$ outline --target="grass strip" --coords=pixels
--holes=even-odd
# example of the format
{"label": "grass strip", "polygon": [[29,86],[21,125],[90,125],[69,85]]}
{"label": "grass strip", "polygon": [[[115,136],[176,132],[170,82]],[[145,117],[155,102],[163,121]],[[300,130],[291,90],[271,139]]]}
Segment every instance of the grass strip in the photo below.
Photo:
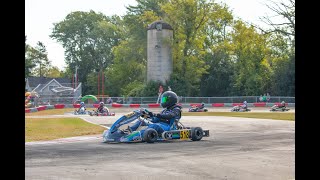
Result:
{"label": "grass strip", "polygon": [[285,120],[294,121],[295,119],[295,113],[279,112],[184,112],[183,111],[182,116],[221,116],[238,117],[251,118],[266,119]]}
{"label": "grass strip", "polygon": [[106,129],[101,126],[89,123],[79,118],[35,118],[25,118],[25,141],[28,142],[35,141],[50,140],[69,137],[88,135],[100,134]]}

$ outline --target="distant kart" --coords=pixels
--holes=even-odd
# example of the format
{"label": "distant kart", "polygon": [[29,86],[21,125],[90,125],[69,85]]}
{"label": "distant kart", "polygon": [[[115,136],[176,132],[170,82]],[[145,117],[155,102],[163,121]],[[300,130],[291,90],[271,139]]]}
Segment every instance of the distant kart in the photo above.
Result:
{"label": "distant kart", "polygon": [[238,105],[236,106],[234,106],[231,110],[231,112],[247,112],[252,110],[248,108],[245,108],[247,109],[242,108]]}
{"label": "distant kart", "polygon": [[147,124],[152,124],[150,120],[150,116],[148,116],[146,112],[149,112],[145,109],[143,110],[136,110],[121,117],[112,125],[110,129],[104,131],[102,135],[103,139],[103,142],[108,143],[119,143],[126,142],[124,143],[137,142],[142,142],[153,143],[157,141],[176,140],[185,140],[200,141],[204,137],[209,137],[209,130],[204,130],[200,127],[185,127],[179,120],[175,120],[170,123],[170,130],[165,131],[160,134],[154,129],[147,126],[139,126],[137,130],[132,132],[128,131],[124,131],[129,123],[133,123],[137,121],[143,121]]}
{"label": "distant kart", "polygon": [[189,112],[206,112],[209,110],[205,108],[201,109],[197,106],[191,106],[188,111]]}
{"label": "distant kart", "polygon": [[289,111],[290,109],[286,107],[280,107],[277,105],[275,105],[271,107],[270,111],[272,112],[276,111],[280,111],[284,112],[285,111]]}
{"label": "distant kart", "polygon": [[93,111],[88,111],[89,115],[92,116],[115,116],[115,112],[107,112],[101,113],[95,110],[91,110]]}
{"label": "distant kart", "polygon": [[87,114],[86,111],[87,110],[83,107],[79,108],[81,109],[76,109],[74,112],[75,115],[82,115]]}

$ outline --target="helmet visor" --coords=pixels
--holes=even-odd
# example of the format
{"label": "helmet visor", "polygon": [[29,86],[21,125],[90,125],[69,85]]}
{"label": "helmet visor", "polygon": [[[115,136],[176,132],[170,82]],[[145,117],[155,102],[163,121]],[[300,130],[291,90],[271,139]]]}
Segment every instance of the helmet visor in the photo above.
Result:
{"label": "helmet visor", "polygon": [[166,103],[168,101],[168,97],[166,96],[161,98],[161,103]]}

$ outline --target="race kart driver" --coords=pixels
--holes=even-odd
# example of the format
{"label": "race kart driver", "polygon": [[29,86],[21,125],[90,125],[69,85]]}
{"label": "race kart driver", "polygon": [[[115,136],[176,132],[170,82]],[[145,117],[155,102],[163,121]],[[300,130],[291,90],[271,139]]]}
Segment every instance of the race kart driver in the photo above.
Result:
{"label": "race kart driver", "polygon": [[[131,132],[136,130],[139,126],[148,126],[148,128],[152,128],[154,129],[160,134],[165,131],[171,130],[170,129],[170,125],[177,119],[178,121],[181,117],[181,112],[182,107],[177,104],[178,98],[178,96],[172,91],[165,91],[161,96],[161,105],[164,109],[159,113],[146,112],[150,117],[152,120],[150,121],[154,124],[147,124],[143,121],[137,121],[134,125],[130,126],[128,126],[127,131]],[[144,130],[141,130],[141,134],[143,134]]]}

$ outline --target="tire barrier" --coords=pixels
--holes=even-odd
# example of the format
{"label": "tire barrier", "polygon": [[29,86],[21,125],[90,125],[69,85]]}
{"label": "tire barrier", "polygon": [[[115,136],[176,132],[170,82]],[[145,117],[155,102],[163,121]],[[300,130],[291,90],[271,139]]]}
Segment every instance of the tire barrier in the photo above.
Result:
{"label": "tire barrier", "polygon": [[264,102],[259,102],[257,103],[253,103],[253,106],[256,107],[266,107],[266,103]]}
{"label": "tire barrier", "polygon": [[214,103],[213,102],[212,107],[224,107],[224,103]]}

